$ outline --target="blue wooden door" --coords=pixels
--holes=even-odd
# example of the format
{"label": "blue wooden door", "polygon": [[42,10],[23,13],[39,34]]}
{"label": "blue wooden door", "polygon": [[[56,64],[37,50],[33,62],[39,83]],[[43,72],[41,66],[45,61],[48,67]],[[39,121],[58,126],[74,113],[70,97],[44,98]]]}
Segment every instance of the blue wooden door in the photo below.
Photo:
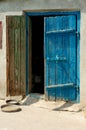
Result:
{"label": "blue wooden door", "polygon": [[60,99],[74,101],[77,99],[77,93],[78,95],[77,88],[77,20],[76,15],[60,15],[62,16],[57,16],[45,17],[44,20],[44,24],[45,30],[44,28],[44,33],[45,41],[44,39],[45,45],[44,44],[45,56],[45,83],[46,89],[45,87],[46,95],[50,100],[55,99],[53,100]]}

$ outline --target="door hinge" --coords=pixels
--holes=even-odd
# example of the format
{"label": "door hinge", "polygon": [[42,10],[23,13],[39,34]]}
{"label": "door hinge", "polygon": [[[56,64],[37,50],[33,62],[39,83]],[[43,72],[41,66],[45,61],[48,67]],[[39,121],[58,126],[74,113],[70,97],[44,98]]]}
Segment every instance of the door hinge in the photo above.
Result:
{"label": "door hinge", "polygon": [[80,32],[76,32],[78,38],[80,39]]}

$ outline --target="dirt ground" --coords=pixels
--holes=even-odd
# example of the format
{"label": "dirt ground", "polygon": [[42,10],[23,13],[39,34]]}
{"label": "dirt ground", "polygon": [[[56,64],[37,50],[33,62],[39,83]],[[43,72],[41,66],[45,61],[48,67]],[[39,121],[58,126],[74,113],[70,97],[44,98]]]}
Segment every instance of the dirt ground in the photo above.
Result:
{"label": "dirt ground", "polygon": [[[12,113],[10,113],[2,112],[0,108],[0,130],[83,130],[81,129],[86,130],[86,119],[82,110],[79,106],[77,103],[77,105],[75,104],[64,102],[65,101],[49,102],[47,100],[47,102],[43,99],[41,97],[41,99],[28,96],[23,100],[19,106],[22,110],[23,111]],[[5,104],[5,102],[4,100],[0,100],[0,107],[3,104]]]}

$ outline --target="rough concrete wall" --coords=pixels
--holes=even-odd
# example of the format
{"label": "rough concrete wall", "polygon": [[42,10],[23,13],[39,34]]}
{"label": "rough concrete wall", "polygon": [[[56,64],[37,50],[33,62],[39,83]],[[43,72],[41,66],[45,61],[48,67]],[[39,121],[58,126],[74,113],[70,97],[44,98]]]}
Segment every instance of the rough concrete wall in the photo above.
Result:
{"label": "rough concrete wall", "polygon": [[6,16],[9,15],[21,15],[22,14],[22,10],[21,12],[17,12],[13,13],[15,12],[0,13],[0,21],[2,21],[3,34],[2,37],[2,49],[0,49],[0,99],[5,98],[6,94]]}
{"label": "rough concrete wall", "polygon": [[0,10],[1,12],[5,11],[3,12],[8,11],[18,11],[30,9],[49,9],[53,8],[51,9],[55,8],[53,9],[57,8],[55,9],[61,8],[59,9],[66,8],[79,8],[85,10],[86,10],[86,0],[0,0]]}

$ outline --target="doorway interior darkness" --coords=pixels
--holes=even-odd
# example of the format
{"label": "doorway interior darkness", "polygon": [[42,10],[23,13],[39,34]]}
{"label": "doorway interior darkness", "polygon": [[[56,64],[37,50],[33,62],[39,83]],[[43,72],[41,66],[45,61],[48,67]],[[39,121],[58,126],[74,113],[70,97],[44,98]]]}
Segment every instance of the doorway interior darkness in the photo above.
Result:
{"label": "doorway interior darkness", "polygon": [[32,41],[31,39],[32,43],[32,49],[31,47],[32,51],[31,49],[32,54],[32,58],[31,63],[32,61],[31,65],[32,63],[32,81],[31,92],[34,93],[39,93],[43,94],[44,92],[44,18],[43,16],[39,17],[32,16],[31,18],[30,16],[32,27]]}

